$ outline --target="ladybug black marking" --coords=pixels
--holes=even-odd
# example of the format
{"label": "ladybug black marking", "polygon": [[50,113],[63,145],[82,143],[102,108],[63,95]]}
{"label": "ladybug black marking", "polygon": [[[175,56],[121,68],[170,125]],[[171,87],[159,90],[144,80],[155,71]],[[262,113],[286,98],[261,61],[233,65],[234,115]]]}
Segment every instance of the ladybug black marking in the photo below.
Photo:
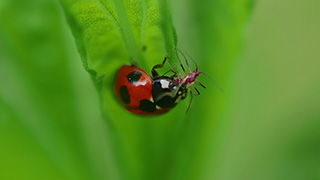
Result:
{"label": "ladybug black marking", "polygon": [[156,104],[162,108],[166,109],[175,107],[177,105],[176,101],[178,96],[173,97],[173,98],[169,96],[165,96],[163,97],[158,101],[155,102]]}
{"label": "ladybug black marking", "polygon": [[151,113],[156,111],[156,105],[150,101],[145,99],[140,101],[140,106],[139,106],[142,111],[146,112]]}
{"label": "ladybug black marking", "polygon": [[133,84],[134,84],[139,81],[140,77],[141,77],[142,73],[138,71],[133,71],[132,73],[128,74],[127,78],[130,83]]}
{"label": "ladybug black marking", "polygon": [[126,86],[121,86],[120,89],[120,96],[123,102],[127,104],[131,103],[130,102],[130,96],[128,90]]}

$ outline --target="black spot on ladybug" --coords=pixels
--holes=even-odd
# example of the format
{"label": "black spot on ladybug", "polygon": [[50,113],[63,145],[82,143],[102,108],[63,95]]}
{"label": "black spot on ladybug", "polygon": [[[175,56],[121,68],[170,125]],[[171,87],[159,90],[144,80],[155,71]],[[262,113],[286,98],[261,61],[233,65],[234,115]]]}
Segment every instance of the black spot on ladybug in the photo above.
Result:
{"label": "black spot on ladybug", "polygon": [[140,106],[139,106],[141,110],[147,112],[151,113],[156,111],[156,105],[150,101],[145,99],[140,101]]}
{"label": "black spot on ladybug", "polygon": [[135,82],[139,81],[140,77],[141,77],[142,73],[138,71],[135,71],[131,73],[127,76],[128,81],[132,84],[137,83]]}
{"label": "black spot on ladybug", "polygon": [[176,101],[178,97],[178,96],[173,97],[167,96],[165,96],[163,97],[154,103],[157,105],[161,107],[162,108],[166,109],[175,107],[177,105]]}
{"label": "black spot on ladybug", "polygon": [[120,96],[123,102],[127,104],[131,103],[130,102],[130,96],[128,90],[126,86],[121,86],[120,89]]}

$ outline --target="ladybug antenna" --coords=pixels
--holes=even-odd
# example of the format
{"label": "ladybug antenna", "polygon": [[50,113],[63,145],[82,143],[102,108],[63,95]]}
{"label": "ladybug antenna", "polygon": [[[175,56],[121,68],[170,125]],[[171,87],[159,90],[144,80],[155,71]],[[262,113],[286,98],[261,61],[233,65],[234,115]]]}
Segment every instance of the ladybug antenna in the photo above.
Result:
{"label": "ladybug antenna", "polygon": [[[222,93],[226,95],[226,94],[222,87],[213,79],[209,76],[203,72],[201,72],[199,73],[204,75],[213,82]],[[201,84],[197,79],[196,81],[202,86],[204,87],[202,83],[202,85]]]}
{"label": "ladybug antenna", "polygon": [[185,52],[184,54],[182,51],[183,50],[177,49],[180,53],[184,56],[188,66],[189,66],[188,60],[187,59],[185,55],[185,54],[189,57],[196,67],[196,70],[198,70],[198,66],[196,62],[189,54]]}

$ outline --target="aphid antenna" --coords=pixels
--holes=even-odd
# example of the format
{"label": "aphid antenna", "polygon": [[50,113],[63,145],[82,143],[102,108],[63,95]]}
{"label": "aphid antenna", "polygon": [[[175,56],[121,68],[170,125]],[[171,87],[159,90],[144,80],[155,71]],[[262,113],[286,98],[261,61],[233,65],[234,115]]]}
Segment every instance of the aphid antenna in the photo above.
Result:
{"label": "aphid antenna", "polygon": [[183,66],[179,56],[178,51],[176,51],[176,54],[179,61],[180,65],[182,69],[186,76],[186,73],[187,75],[185,68]]}
{"label": "aphid antenna", "polygon": [[192,57],[193,56],[190,56],[187,52],[183,53],[182,50],[178,49],[177,49],[182,55],[186,57],[185,54],[189,57],[196,67],[196,70],[198,70],[198,66],[196,62]]}
{"label": "aphid antenna", "polygon": [[195,90],[197,93],[198,94],[194,94],[191,88],[190,90],[190,94],[191,98],[187,109],[186,112],[186,114],[189,110],[191,106],[192,102],[194,96],[196,96],[200,95],[200,91],[193,85],[192,86]]}
{"label": "aphid antenna", "polygon": [[[203,72],[201,72],[199,73],[204,75],[213,82],[220,91],[225,95],[226,95],[226,94],[222,87],[213,79],[209,76]],[[200,83],[199,80],[196,79],[196,81]]]}
{"label": "aphid antenna", "polygon": [[188,60],[184,53],[179,49],[176,50],[181,54],[182,54],[183,58],[184,57],[186,64],[187,65],[190,72],[191,74],[192,71],[189,64]]}

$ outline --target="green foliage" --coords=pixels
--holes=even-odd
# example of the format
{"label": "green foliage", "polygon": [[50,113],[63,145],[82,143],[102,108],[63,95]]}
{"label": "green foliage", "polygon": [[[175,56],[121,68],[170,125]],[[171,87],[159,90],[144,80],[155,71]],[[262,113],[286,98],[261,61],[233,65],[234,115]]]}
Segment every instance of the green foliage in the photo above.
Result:
{"label": "green foliage", "polygon": [[[141,117],[131,114],[119,105],[114,95],[114,83],[115,75],[120,66],[135,62],[148,71],[156,64],[161,63],[166,55],[170,56],[169,63],[175,69],[180,69],[175,53],[179,36],[179,48],[186,49],[195,56],[201,71],[208,73],[227,90],[230,73],[239,52],[242,38],[241,33],[250,9],[250,1],[242,0],[231,2],[218,1],[206,2],[191,0],[181,2],[177,5],[158,0],[109,1],[103,0],[61,0],[60,3],[74,38],[69,31],[59,6],[56,1],[20,0],[0,4],[1,27],[0,32],[0,63],[1,81],[7,85],[0,88],[1,126],[1,145],[5,147],[0,153],[1,161],[0,167],[7,170],[0,173],[1,177],[16,179],[42,179],[46,176],[53,179],[135,179],[139,180],[162,179],[182,180],[204,179],[212,173],[205,167],[214,165],[215,157],[211,154],[220,143],[211,141],[219,133],[217,125],[225,111],[226,97],[206,78],[201,79],[208,87],[199,98],[195,98],[191,111],[186,115],[187,100],[167,114],[157,117]],[[187,12],[189,18],[187,23],[170,18],[185,13],[182,7],[192,7],[192,11]],[[98,93],[92,88],[92,84],[80,64],[81,60],[85,70],[89,73]],[[26,168],[26,172],[15,173],[16,168],[21,169]],[[172,22],[176,23],[177,35]],[[76,47],[81,57],[77,56]],[[174,15],[171,15],[170,6]],[[24,146],[28,147],[17,151]]]}
{"label": "green foliage", "polygon": [[[83,1],[61,1],[74,36],[85,68],[92,76],[93,80],[97,87],[99,92],[102,104],[102,110],[106,119],[113,145],[115,157],[117,157],[117,168],[121,170],[120,174],[126,177],[131,177],[134,179],[149,179],[154,177],[156,169],[161,170],[165,164],[167,160],[161,156],[165,152],[156,149],[167,148],[172,142],[169,135],[175,133],[177,127],[183,118],[185,105],[175,109],[175,114],[168,114],[161,117],[151,118],[142,118],[127,112],[118,102],[115,98],[114,89],[115,74],[120,67],[131,62],[136,62],[149,72],[153,65],[161,63],[166,55],[166,46],[174,50],[176,43],[175,35],[168,36],[163,34],[173,34],[170,22],[162,20],[159,1],[126,1],[123,5],[122,1]],[[177,63],[171,57],[169,61],[173,67],[177,67]],[[161,21],[165,25],[165,29],[160,26]],[[175,58],[175,54],[169,56]],[[174,115],[176,120],[172,121]],[[145,168],[145,172],[140,170]],[[158,162],[156,166],[154,162]]]}
{"label": "green foliage", "polygon": [[[0,139],[1,145],[0,152],[0,175],[1,179],[89,179],[96,176],[97,172],[95,166],[99,167],[99,156],[104,150],[97,145],[89,145],[94,139],[95,134],[105,134],[95,127],[94,131],[84,124],[89,122],[98,124],[103,122],[99,117],[98,104],[94,89],[90,87],[91,83],[81,70],[78,56],[74,50],[71,36],[65,24],[64,18],[55,1],[36,1],[32,3],[28,0],[6,2],[0,13],[0,52],[0,79],[2,83],[0,90],[0,124],[1,132]],[[86,93],[92,94],[90,100],[91,104],[80,104],[87,99]],[[102,146],[107,143],[100,141]]]}
{"label": "green foliage", "polygon": [[[249,26],[245,28],[253,3],[249,0],[178,0],[172,1],[150,0],[43,0],[0,0],[0,180],[41,180],[46,179],[87,180],[248,180],[319,179],[320,148],[319,143],[320,107],[319,87],[319,34],[320,30],[318,0],[297,1],[285,0],[280,3],[276,0],[260,1]],[[190,111],[186,114],[187,99],[167,114],[157,117],[141,117],[130,114],[119,105],[113,93],[113,82],[116,71],[122,65],[135,61],[147,71],[155,64],[162,62],[164,56],[169,55],[171,66],[176,69],[180,67],[174,52],[176,47],[193,56],[201,71],[205,72],[224,88],[226,96],[208,79],[199,76],[199,80],[208,87],[201,91],[201,96],[195,97]],[[245,29],[246,49],[242,52],[244,31]]]}

